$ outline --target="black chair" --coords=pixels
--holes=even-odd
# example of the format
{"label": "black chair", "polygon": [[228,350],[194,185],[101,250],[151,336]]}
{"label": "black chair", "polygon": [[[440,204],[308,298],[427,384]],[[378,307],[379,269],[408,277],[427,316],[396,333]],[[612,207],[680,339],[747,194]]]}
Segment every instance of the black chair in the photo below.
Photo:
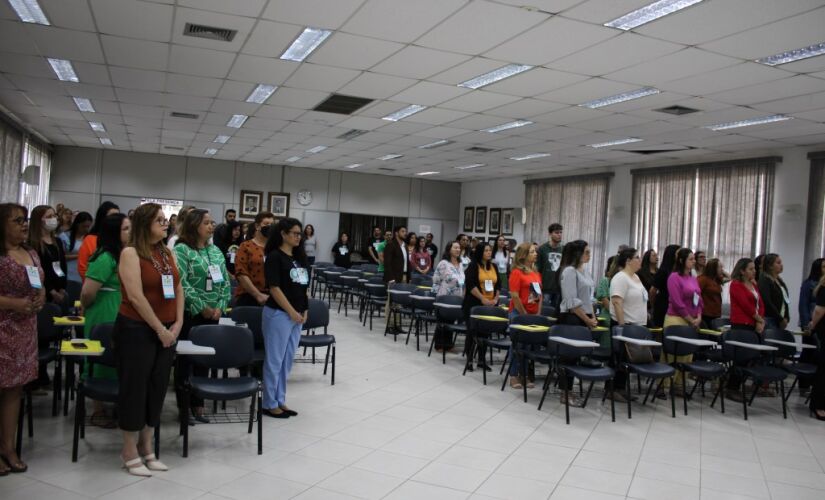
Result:
{"label": "black chair", "polygon": [[[412,307],[411,294],[417,289],[417,285],[406,283],[394,283],[388,286],[388,291],[390,299],[390,306],[389,313],[391,317],[387,323],[384,334],[385,336],[389,333],[393,334],[395,342],[400,333],[403,333],[403,321],[405,317],[410,318],[410,329],[412,326],[412,318],[413,314]],[[402,329],[389,332],[389,324],[396,324],[401,325]]]}
{"label": "black chair", "polygon": [[[507,311],[495,306],[475,306],[471,309],[467,334],[467,342],[472,342],[471,337],[474,341],[472,350],[468,353],[464,369],[462,375],[466,375],[469,367],[471,367],[477,351],[481,352],[480,358],[486,364],[485,358],[488,341],[494,337],[500,337],[507,334],[509,324]],[[475,318],[472,316],[489,316],[503,319],[503,321],[488,320],[480,318]],[[487,368],[483,365],[480,367],[483,374],[483,384],[486,385],[487,379]]]}
{"label": "black chair", "polygon": [[[795,377],[792,384],[785,395],[785,400],[788,400],[800,379],[805,380],[810,380],[814,377],[817,368],[815,364],[811,363],[801,362],[797,359],[797,350],[798,346],[792,333],[783,330],[769,329],[764,332],[764,339],[765,344],[774,346],[778,349],[775,355],[775,359],[776,365]],[[816,345],[803,343],[800,348],[807,349],[817,349]]]}
{"label": "black chair", "polygon": [[710,329],[717,330],[721,330],[725,326],[730,325],[730,318],[726,317],[721,317],[715,319],[711,321],[710,325],[708,325]]}
{"label": "black chair", "polygon": [[[466,334],[467,327],[464,323],[463,305],[463,297],[446,295],[435,298],[434,306],[436,321],[436,330],[440,329],[452,338],[451,344],[455,342],[456,336]],[[430,344],[428,355],[429,358],[432,353],[436,338],[435,333]],[[442,352],[442,364],[446,364],[446,348]]]}
{"label": "black chair", "polygon": [[339,268],[331,267],[320,270],[319,273],[325,277],[325,286],[321,296],[322,301],[325,295],[329,306],[331,307],[333,295],[335,295],[339,300],[345,289],[342,277],[345,270]]}
{"label": "black chair", "polygon": [[[517,315],[511,321],[511,325],[532,325],[548,328],[537,332],[523,331],[513,328],[509,328],[510,340],[512,345],[509,364],[500,389],[504,391],[512,365],[518,358],[519,370],[519,376],[521,380],[523,393],[523,400],[527,403],[527,381],[530,365],[537,363],[547,364],[549,368],[555,363],[556,357],[547,350],[547,339],[549,335],[549,329],[552,322],[548,317],[540,315]],[[544,384],[550,384],[550,374],[549,372]]]}
{"label": "black chair", "polygon": [[409,344],[410,336],[414,332],[416,339],[416,351],[420,350],[420,336],[422,323],[424,327],[425,340],[429,342],[429,325],[437,322],[434,311],[434,303],[436,298],[427,290],[419,288],[413,291],[410,298],[413,322],[407,333],[406,344]]}
{"label": "black chair", "polygon": [[[581,408],[586,406],[594,384],[597,380],[605,382],[605,392],[610,392],[611,418],[615,423],[615,407],[613,393],[613,380],[616,374],[612,368],[605,366],[593,366],[579,362],[589,357],[599,344],[592,340],[592,335],[589,329],[583,326],[561,325],[551,326],[547,348],[559,361],[556,367],[560,378],[571,376],[582,381],[589,381],[589,385]],[[569,407],[569,385],[565,384],[564,393],[566,423],[570,424]],[[542,397],[538,407],[540,412],[550,385],[545,383]],[[566,363],[565,360],[577,360],[573,363]]]}
{"label": "black chair", "polygon": [[367,295],[365,302],[365,311],[362,322],[365,327],[368,317],[370,332],[373,328],[373,317],[377,311],[379,319],[381,316],[381,312],[385,307],[387,299],[387,288],[381,278],[371,278],[368,282],[363,285],[366,291]]}
{"label": "black chair", "polygon": [[[215,370],[244,367],[250,365],[252,361],[254,346],[253,334],[251,330],[243,327],[223,325],[202,325],[191,328],[189,336],[194,345],[215,348],[215,355],[201,355],[191,356],[191,365],[198,365]],[[216,401],[232,401],[250,397],[248,433],[252,433],[253,422],[256,416],[256,401],[257,399],[258,441],[258,455],[262,454],[262,382],[255,377],[247,376],[219,379],[189,375],[185,386],[183,407],[184,415],[190,415],[190,399],[192,395],[205,399]],[[183,436],[183,457],[188,457],[189,425],[185,419],[181,419],[181,429]]]}
{"label": "black chair", "polygon": [[342,296],[338,306],[338,314],[340,314],[341,306],[344,306],[345,317],[348,317],[348,307],[351,302],[354,309],[354,298],[356,297],[359,287],[359,283],[358,281],[362,276],[360,272],[356,271],[346,271],[340,276],[340,280],[342,289]]}
{"label": "black chair", "polygon": [[[725,397],[724,390],[724,376],[726,372],[725,366],[718,362],[695,359],[690,362],[675,362],[671,364],[681,373],[684,414],[688,415],[688,400],[694,393],[697,386],[708,380],[718,380],[718,388],[712,400],[711,407],[719,397],[721,408],[721,413],[725,413],[724,401]],[[697,330],[690,326],[670,326],[663,329],[663,350],[667,356],[678,356],[695,355],[702,347],[713,347],[717,343],[710,340],[700,339]],[[696,382],[688,395],[686,387],[686,371],[694,374]]]}
{"label": "black chair", "polygon": [[[658,357],[658,353],[661,343],[652,340],[651,332],[644,326],[628,325],[623,327],[621,336],[614,336],[612,340],[614,352],[621,361],[617,362],[617,367],[629,375],[633,373],[650,380],[647,388],[645,397],[642,404],[645,405],[648,399],[655,400],[666,378],[674,379],[675,368],[667,364],[655,361]],[[641,353],[650,351],[649,361],[645,361],[626,359],[621,350],[627,345],[634,346]],[[630,381],[628,379],[626,396],[628,411],[628,418],[632,418],[631,406]],[[673,385],[671,382],[670,391],[672,417],[675,418],[675,403],[673,391]],[[652,398],[650,393],[656,383],[655,391]]]}
{"label": "black chair", "polygon": [[265,358],[265,346],[262,329],[262,316],[263,306],[239,306],[232,309],[231,314],[231,318],[234,323],[245,325],[253,334],[253,347],[252,366],[258,370],[262,370],[262,365]]}
{"label": "black chair", "polygon": [[541,310],[541,315],[544,316],[552,318],[556,318],[558,317],[557,313],[557,309],[554,306],[550,305],[542,305]]}
{"label": "black chair", "polygon": [[[332,354],[331,386],[335,384],[336,341],[334,335],[327,334],[329,322],[329,311],[327,305],[321,300],[309,298],[307,320],[302,326],[302,330],[311,332],[307,335],[302,335],[299,341],[299,347],[312,348],[313,352],[312,362],[315,363],[314,349],[320,347],[327,347],[325,358],[324,371],[325,376],[330,359],[330,349]],[[323,328],[323,334],[315,334],[314,330],[318,328]]]}
{"label": "black chair", "polygon": [[[53,378],[52,416],[57,416],[58,410],[58,400],[62,379],[62,359],[59,355],[59,343],[64,337],[63,329],[54,325],[54,318],[63,315],[60,305],[47,302],[37,315],[38,349],[38,366],[48,365],[51,361],[55,363]],[[29,436],[32,436],[31,412],[29,410]]]}
{"label": "black chair", "polygon": [[312,297],[315,297],[316,293],[320,292],[322,287],[326,282],[324,275],[322,271],[327,268],[332,267],[332,264],[327,262],[315,262],[313,265],[313,271],[311,274],[310,293]]}
{"label": "black chair", "polygon": [[[761,344],[759,336],[756,332],[744,330],[730,330],[722,335],[723,354],[726,360],[730,365],[728,376],[738,375],[741,380],[741,390],[744,420],[748,419],[747,409],[752,403],[762,383],[769,383],[778,382],[780,386],[783,418],[787,419],[786,401],[784,387],[784,380],[788,374],[785,370],[775,367],[770,359],[779,349],[774,346]],[[753,391],[749,399],[746,395],[745,382],[749,379],[753,379]]]}

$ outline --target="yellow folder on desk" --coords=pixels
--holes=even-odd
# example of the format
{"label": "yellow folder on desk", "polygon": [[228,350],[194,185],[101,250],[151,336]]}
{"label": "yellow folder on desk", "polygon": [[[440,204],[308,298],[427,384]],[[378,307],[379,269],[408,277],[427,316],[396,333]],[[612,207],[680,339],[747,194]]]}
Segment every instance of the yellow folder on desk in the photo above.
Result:
{"label": "yellow folder on desk", "polygon": [[510,328],[522,331],[531,332],[544,332],[548,331],[550,327],[542,325],[530,325],[514,324],[509,326]]}
{"label": "yellow folder on desk", "polygon": [[599,326],[592,329],[593,332],[607,332],[609,328],[605,327]]}
{"label": "yellow folder on desk", "polygon": [[[84,354],[93,355],[102,353],[104,349],[99,341],[93,340],[74,341],[68,340],[62,340],[61,345],[60,352],[66,354]],[[80,345],[85,345],[85,348],[77,347]]]}
{"label": "yellow folder on desk", "polygon": [[707,335],[720,336],[721,336],[722,332],[717,330],[707,329],[701,329],[700,328],[699,333]]}
{"label": "yellow folder on desk", "polygon": [[497,316],[483,315],[471,315],[471,318],[480,320],[489,321],[503,322],[507,322],[510,321],[506,318]]}
{"label": "yellow folder on desk", "polygon": [[85,326],[85,317],[72,317],[75,318],[81,318],[79,319],[70,319],[70,317],[53,317],[54,325],[59,326]]}

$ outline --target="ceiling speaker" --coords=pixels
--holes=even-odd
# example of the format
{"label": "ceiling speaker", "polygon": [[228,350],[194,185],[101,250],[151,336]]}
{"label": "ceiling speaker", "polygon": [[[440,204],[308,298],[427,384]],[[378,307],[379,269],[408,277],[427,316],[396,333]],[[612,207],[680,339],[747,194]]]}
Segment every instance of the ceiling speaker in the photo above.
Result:
{"label": "ceiling speaker", "polygon": [[21,180],[29,185],[39,185],[40,173],[40,165],[28,165],[24,170]]}

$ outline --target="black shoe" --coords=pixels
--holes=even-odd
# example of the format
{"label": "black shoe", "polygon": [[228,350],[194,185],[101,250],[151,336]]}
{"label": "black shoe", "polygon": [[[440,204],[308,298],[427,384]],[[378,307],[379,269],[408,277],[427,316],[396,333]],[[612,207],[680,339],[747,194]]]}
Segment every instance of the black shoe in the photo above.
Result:
{"label": "black shoe", "polygon": [[194,409],[191,409],[192,417],[193,418],[198,422],[206,424],[210,423],[210,420],[203,414],[197,414]]}
{"label": "black shoe", "polygon": [[262,411],[263,415],[265,415],[274,418],[281,419],[285,419],[290,417],[290,415],[285,411],[280,412],[282,413],[277,413],[277,414],[272,411],[272,409],[263,409]]}
{"label": "black shoe", "polygon": [[473,365],[470,363],[465,366],[467,372],[473,372],[474,370]]}
{"label": "black shoe", "polygon": [[295,411],[284,407],[279,407],[280,409],[290,417],[299,415],[297,414],[299,413]]}

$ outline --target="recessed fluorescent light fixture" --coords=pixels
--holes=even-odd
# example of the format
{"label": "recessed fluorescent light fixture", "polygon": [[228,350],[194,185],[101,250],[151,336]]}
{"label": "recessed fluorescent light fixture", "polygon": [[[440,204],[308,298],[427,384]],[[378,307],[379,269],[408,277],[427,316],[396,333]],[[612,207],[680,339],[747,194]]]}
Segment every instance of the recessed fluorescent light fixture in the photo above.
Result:
{"label": "recessed fluorescent light fixture", "polygon": [[593,148],[599,148],[608,147],[626,144],[639,142],[643,140],[639,138],[625,138],[622,139],[606,142],[588,145]]}
{"label": "recessed fluorescent light fixture", "polygon": [[283,60],[289,60],[297,62],[301,62],[313,52],[333,31],[307,27],[293,42],[290,46],[279,58]]}
{"label": "recessed fluorescent light fixture", "polygon": [[353,169],[357,168],[363,165],[359,163],[354,163],[356,164],[351,164],[344,167],[344,168]]}
{"label": "recessed fluorescent light fixture", "polygon": [[459,166],[455,167],[456,169],[463,170],[471,169],[485,166],[485,164],[479,163],[475,164],[472,164],[463,166]]}
{"label": "recessed fluorescent light fixture", "polygon": [[204,154],[211,156],[216,154],[218,150],[214,148],[209,148],[204,151]]}
{"label": "recessed fluorescent light fixture", "polygon": [[395,122],[419,112],[427,108],[428,107],[420,105],[414,104],[383,117],[382,119]]}
{"label": "recessed fluorescent light fixture", "polygon": [[819,43],[810,46],[785,52],[755,60],[755,62],[771,66],[775,66],[825,54],[825,43]]}
{"label": "recessed fluorescent light fixture", "polygon": [[603,107],[652,95],[660,93],[660,90],[652,87],[646,87],[637,90],[593,100],[578,105],[580,106],[594,109]]}
{"label": "recessed fluorescent light fixture", "polygon": [[274,93],[278,86],[263,84],[259,84],[246,99],[246,102],[255,103],[259,104],[263,103]]}
{"label": "recessed fluorescent light fixture", "polygon": [[477,89],[523,72],[532,69],[534,66],[515,64],[510,64],[461,83],[457,86],[473,89]]}
{"label": "recessed fluorescent light fixture", "polygon": [[286,159],[286,162],[295,162],[303,158],[299,156],[293,156]]}
{"label": "recessed fluorescent light fixture", "polygon": [[105,128],[103,124],[99,122],[91,121],[90,120],[89,124],[92,129],[93,130],[97,132],[105,132]]}
{"label": "recessed fluorescent light fixture", "polygon": [[714,131],[718,131],[744,127],[764,124],[789,120],[794,118],[783,115],[770,115],[751,119],[733,122],[717,124],[703,127]]}
{"label": "recessed fluorescent light fixture", "polygon": [[425,171],[427,172],[422,172],[414,174],[417,176],[427,176],[439,174],[441,172],[433,171]]}
{"label": "recessed fluorescent light fixture", "polygon": [[47,58],[48,62],[59,79],[59,80],[64,81],[79,82],[79,80],[70,61],[62,59]]}
{"label": "recessed fluorescent light fixture", "polygon": [[327,146],[320,145],[309,149],[305,152],[313,154],[318,153],[328,148],[327,147]]}
{"label": "recessed fluorescent light fixture", "polygon": [[230,136],[226,135],[217,135],[213,141],[213,142],[217,143],[224,144],[230,139]]}
{"label": "recessed fluorescent light fixture", "polygon": [[44,25],[50,25],[50,23],[36,0],[9,0],[12,7],[23,22],[30,23],[34,23]]}
{"label": "recessed fluorescent light fixture", "polygon": [[73,97],[73,100],[80,112],[96,112],[91,102],[88,98]]}
{"label": "recessed fluorescent light fixture", "polygon": [[532,121],[522,120],[518,120],[516,121],[507,123],[494,127],[482,130],[486,132],[494,133],[514,128],[516,128],[532,124],[534,123]]}
{"label": "recessed fluorescent light fixture", "polygon": [[100,138],[99,139],[100,143],[104,145],[112,146],[113,145],[111,139],[104,137]]}
{"label": "recessed fluorescent light fixture", "polygon": [[377,160],[380,160],[385,161],[402,157],[404,156],[400,154],[388,154],[377,158]]}
{"label": "recessed fluorescent light fixture", "polygon": [[630,30],[698,3],[703,0],[660,0],[650,4],[604,24],[604,26],[625,30]]}
{"label": "recessed fluorescent light fixture", "polygon": [[544,157],[548,157],[552,155],[549,153],[536,153],[534,154],[529,154],[520,156],[510,157],[509,159],[517,161],[530,160]]}
{"label": "recessed fluorescent light fixture", "polygon": [[450,143],[453,141],[445,140],[440,140],[427,144],[416,147],[419,149],[430,149],[445,145]]}
{"label": "recessed fluorescent light fixture", "polygon": [[237,114],[232,116],[232,118],[228,121],[227,126],[229,127],[238,128],[242,127],[245,122],[248,118],[248,115]]}

